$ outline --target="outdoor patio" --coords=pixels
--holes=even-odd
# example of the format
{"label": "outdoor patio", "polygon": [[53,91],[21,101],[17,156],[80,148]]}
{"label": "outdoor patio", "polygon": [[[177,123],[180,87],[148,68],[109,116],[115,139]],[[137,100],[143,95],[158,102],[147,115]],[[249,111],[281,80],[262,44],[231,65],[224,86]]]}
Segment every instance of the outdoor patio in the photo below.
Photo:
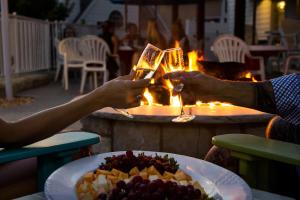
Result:
{"label": "outdoor patio", "polygon": [[153,0],[87,0],[51,0],[43,3],[31,0],[1,0],[0,57],[0,199],[39,200],[77,199],[82,200],[158,200],[290,200],[300,198],[300,148],[299,144],[300,118],[299,90],[300,80],[300,1],[258,0]]}

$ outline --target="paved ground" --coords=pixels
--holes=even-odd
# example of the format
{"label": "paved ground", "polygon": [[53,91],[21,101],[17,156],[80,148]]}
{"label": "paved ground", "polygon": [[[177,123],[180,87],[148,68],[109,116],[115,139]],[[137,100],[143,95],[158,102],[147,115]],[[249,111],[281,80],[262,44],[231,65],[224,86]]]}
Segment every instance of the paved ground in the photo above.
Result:
{"label": "paved ground", "polygon": [[[19,96],[27,96],[34,97],[34,102],[30,104],[26,105],[12,107],[6,108],[0,108],[0,117],[6,120],[12,121],[17,120],[32,114],[51,107],[65,103],[72,99],[79,94],[79,84],[75,83],[71,83],[70,86],[71,86],[69,91],[65,91],[62,87],[60,83],[50,83],[50,84],[37,88],[28,90],[17,94]],[[76,122],[67,128],[67,130],[77,130],[81,128],[80,122]]]}

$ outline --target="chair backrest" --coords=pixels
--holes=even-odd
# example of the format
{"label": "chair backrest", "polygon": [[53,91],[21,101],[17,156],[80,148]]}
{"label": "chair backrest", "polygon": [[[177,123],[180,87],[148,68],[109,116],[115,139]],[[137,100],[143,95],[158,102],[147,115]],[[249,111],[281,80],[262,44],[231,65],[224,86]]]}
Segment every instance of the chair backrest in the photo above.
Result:
{"label": "chair backrest", "polygon": [[218,58],[220,63],[221,62],[236,62],[245,63],[245,55],[250,55],[250,52],[248,46],[244,41],[239,38],[232,35],[222,35],[218,37],[217,37],[213,43],[211,47],[211,49]]}
{"label": "chair backrest", "polygon": [[66,58],[64,59],[75,61],[82,60],[82,55],[80,51],[80,39],[72,37],[64,39],[63,40],[59,42],[58,49],[60,54],[62,55],[66,55]]}
{"label": "chair backrest", "polygon": [[96,36],[85,36],[81,38],[80,49],[85,60],[86,61],[91,61],[102,63],[104,64],[106,62],[107,56],[110,52],[109,48],[106,42],[102,39]]}

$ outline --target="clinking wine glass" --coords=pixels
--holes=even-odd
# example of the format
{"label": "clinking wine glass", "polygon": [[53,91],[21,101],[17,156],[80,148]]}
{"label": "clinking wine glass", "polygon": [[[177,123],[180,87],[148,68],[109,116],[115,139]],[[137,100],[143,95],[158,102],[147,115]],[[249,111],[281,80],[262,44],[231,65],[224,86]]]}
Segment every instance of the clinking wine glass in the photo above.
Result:
{"label": "clinking wine glass", "polygon": [[[173,72],[180,71],[184,71],[184,66],[183,53],[181,48],[171,48],[173,49],[168,49],[164,51],[164,64],[168,71]],[[180,80],[173,79],[172,82],[174,88],[172,89],[178,94],[180,106],[180,115],[173,119],[172,118],[172,122],[181,123],[187,122],[192,120],[196,117],[195,116],[190,114],[186,114],[184,111],[184,107],[182,99],[181,91],[183,90],[184,86],[184,84],[180,82]]]}
{"label": "clinking wine glass", "polygon": [[[134,76],[133,80],[148,79],[152,78],[160,64],[164,56],[164,51],[160,49],[149,43],[148,43],[146,47],[143,51],[134,70]],[[119,109],[114,109],[123,115],[129,118],[133,118],[133,117],[127,110]],[[141,96],[138,96],[136,100],[140,100]]]}

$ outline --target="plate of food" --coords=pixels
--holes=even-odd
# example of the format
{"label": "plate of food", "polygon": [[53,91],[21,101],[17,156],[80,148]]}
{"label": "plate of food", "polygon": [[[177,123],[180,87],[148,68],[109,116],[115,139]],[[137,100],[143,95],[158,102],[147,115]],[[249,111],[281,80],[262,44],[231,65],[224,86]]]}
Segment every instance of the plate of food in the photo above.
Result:
{"label": "plate of food", "polygon": [[67,164],[57,170],[46,180],[44,193],[47,199],[55,200],[66,199],[93,200],[181,200],[243,199],[247,200],[252,198],[250,189],[244,181],[238,176],[227,170],[202,160],[186,156],[168,153],[143,151],[125,151],[105,153],[80,159]]}

